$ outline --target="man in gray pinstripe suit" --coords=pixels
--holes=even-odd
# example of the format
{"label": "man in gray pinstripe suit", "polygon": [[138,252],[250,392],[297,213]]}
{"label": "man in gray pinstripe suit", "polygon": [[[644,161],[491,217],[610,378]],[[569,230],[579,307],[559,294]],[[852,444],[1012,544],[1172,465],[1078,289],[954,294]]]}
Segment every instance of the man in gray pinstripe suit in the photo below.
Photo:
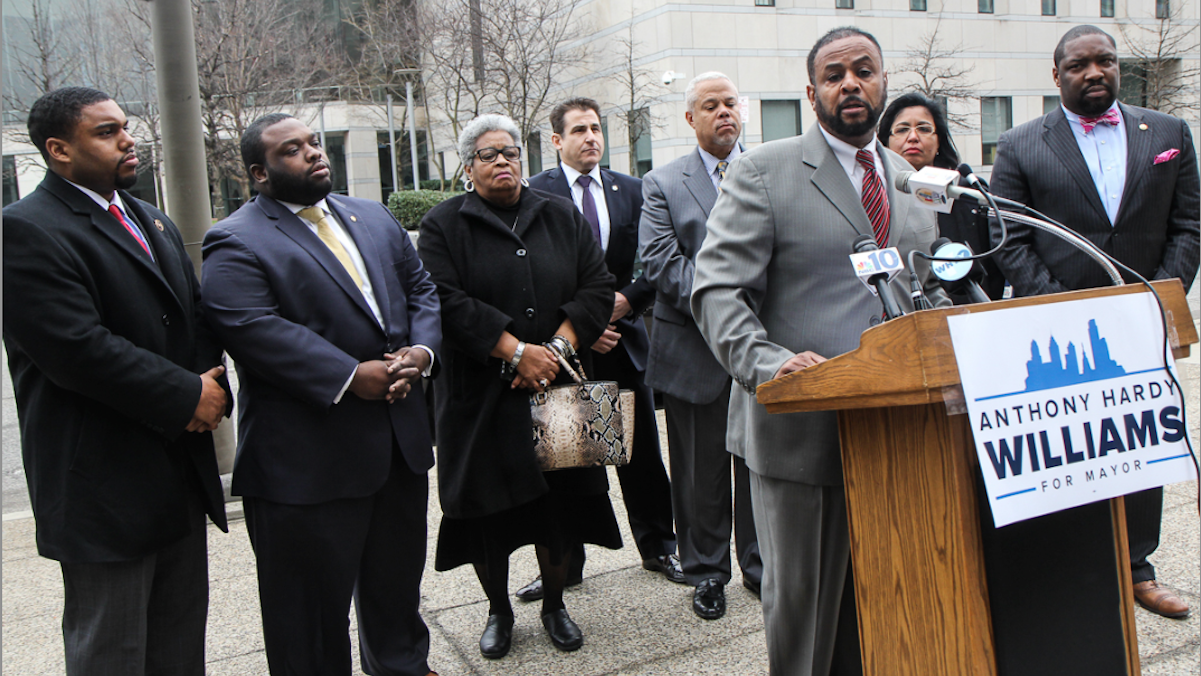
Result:
{"label": "man in gray pinstripe suit", "polygon": [[[1025,203],[1068,226],[1147,279],[1180,278],[1187,292],[1197,272],[1199,253],[1199,205],[1201,180],[1191,133],[1184,121],[1150,110],[1118,103],[1119,67],[1115,40],[1095,26],[1070,28],[1055,50],[1052,74],[1061,92],[1061,108],[1002,134],[992,175],[992,190],[998,195]],[[1108,285],[1108,277],[1096,263],[1061,240],[1020,225],[1010,225],[1007,247],[998,254],[998,264],[1020,297]],[[1158,547],[1163,490],[1158,488],[1125,496],[1135,599],[1148,610],[1167,617],[1186,618],[1189,605],[1169,590],[1159,586],[1147,557]]]}
{"label": "man in gray pinstripe suit", "polygon": [[[933,211],[922,210],[892,186],[896,172],[911,169],[906,161],[877,142],[873,133],[887,97],[887,77],[876,38],[856,28],[843,26],[826,33],[809,52],[809,98],[820,121],[802,136],[772,142],[750,150],[732,163],[707,224],[708,233],[697,257],[691,307],[702,334],[737,386],[731,389],[727,446],[745,459],[751,474],[751,495],[763,564],[762,597],[771,674],[780,676],[843,675],[861,672],[849,560],[849,535],[835,412],[770,414],[754,399],[757,385],[857,348],[861,332],[880,321],[881,303],[859,282],[847,257],[857,236],[873,235],[905,256],[911,249],[927,249],[938,235]],[[925,264],[918,269],[928,296],[939,305],[951,304]],[[899,280],[893,292],[905,309],[912,310],[911,300]],[[871,220],[864,197],[873,214],[883,213],[882,223]]]}

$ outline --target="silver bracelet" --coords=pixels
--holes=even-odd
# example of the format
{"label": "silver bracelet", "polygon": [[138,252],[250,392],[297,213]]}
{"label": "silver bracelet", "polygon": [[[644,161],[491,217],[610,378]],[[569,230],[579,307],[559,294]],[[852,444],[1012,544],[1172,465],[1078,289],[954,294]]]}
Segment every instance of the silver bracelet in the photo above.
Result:
{"label": "silver bracelet", "polygon": [[512,357],[509,361],[510,365],[515,369],[517,368],[522,358],[526,343],[520,340]]}

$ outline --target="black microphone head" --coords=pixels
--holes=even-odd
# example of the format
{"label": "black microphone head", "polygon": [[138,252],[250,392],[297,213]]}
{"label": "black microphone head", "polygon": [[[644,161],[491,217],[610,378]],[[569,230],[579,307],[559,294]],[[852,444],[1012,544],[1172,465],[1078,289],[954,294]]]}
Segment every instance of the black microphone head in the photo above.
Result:
{"label": "black microphone head", "polygon": [[951,243],[952,240],[946,237],[940,237],[931,244],[930,248],[930,252],[933,256],[937,250],[946,244]]}
{"label": "black microphone head", "polygon": [[877,250],[878,247],[873,236],[864,234],[858,237],[853,241],[852,248],[852,253],[858,253],[868,251]]}
{"label": "black microphone head", "polygon": [[914,174],[916,172],[910,171],[898,171],[894,178],[894,185],[895,189],[906,194],[911,194],[911,190],[908,184],[910,179]]}
{"label": "black microphone head", "polygon": [[972,169],[969,165],[965,163],[961,163],[957,168],[958,173],[963,177],[967,178],[974,173]]}

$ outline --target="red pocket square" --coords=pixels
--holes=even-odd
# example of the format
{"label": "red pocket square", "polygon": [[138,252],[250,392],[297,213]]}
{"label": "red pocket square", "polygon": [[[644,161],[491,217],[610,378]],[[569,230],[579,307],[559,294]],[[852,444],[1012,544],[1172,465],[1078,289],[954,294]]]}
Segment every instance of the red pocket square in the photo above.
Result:
{"label": "red pocket square", "polygon": [[1177,156],[1180,151],[1174,148],[1161,153],[1154,158],[1153,164],[1157,165],[1171,160]]}

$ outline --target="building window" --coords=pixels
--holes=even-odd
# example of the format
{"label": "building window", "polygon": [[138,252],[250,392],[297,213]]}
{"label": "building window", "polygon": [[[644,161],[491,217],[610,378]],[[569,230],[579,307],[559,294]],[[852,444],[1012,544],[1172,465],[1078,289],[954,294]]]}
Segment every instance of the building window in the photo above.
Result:
{"label": "building window", "polygon": [[1100,16],[1104,18],[1111,18],[1115,16],[1114,0],[1100,0]]}
{"label": "building window", "polygon": [[910,0],[909,5],[909,9],[912,11],[923,11],[923,12],[927,10],[927,0]]}
{"label": "building window", "polygon": [[15,156],[9,155],[4,155],[2,165],[3,207],[17,201],[20,197],[18,188]]}
{"label": "building window", "polygon": [[608,116],[603,116],[600,120],[602,137],[605,139],[604,148],[602,155],[599,161],[599,165],[603,168],[610,169],[609,142],[609,133]]}
{"label": "building window", "polygon": [[795,136],[801,134],[800,102],[796,100],[762,100],[761,105],[762,131],[762,141],[766,142]]}
{"label": "building window", "polygon": [[990,14],[994,13],[994,0],[978,0],[978,12],[981,13]]}
{"label": "building window", "polygon": [[1168,19],[1170,14],[1170,0],[1156,0],[1155,7],[1155,15],[1157,19]]}
{"label": "building window", "polygon": [[1042,0],[1041,4],[1043,16],[1056,16],[1056,0]]}
{"label": "building window", "polygon": [[[330,163],[330,170],[332,182],[331,192],[342,195],[348,195],[348,182],[346,168],[345,143],[345,135],[341,133],[327,133],[324,147]],[[388,180],[391,181],[390,174]]]}
{"label": "building window", "polygon": [[534,131],[526,138],[526,152],[528,167],[527,176],[533,176],[542,172],[542,151],[541,140],[539,131]]}
{"label": "building window", "polygon": [[[399,187],[394,186],[392,181],[391,158],[388,143],[388,132],[378,132],[377,137],[381,189],[383,202],[387,203],[389,195],[394,191],[408,189],[413,186],[413,172],[408,131],[396,133],[396,156]],[[428,147],[425,130],[417,130],[419,181],[429,180]]]}
{"label": "building window", "polygon": [[1145,63],[1121,61],[1119,65],[1120,71],[1120,85],[1118,95],[1118,99],[1125,104],[1143,107],[1148,107],[1147,82],[1151,75]]}
{"label": "building window", "polygon": [[1052,112],[1060,107],[1060,96],[1054,95],[1056,96],[1043,96],[1043,113],[1044,115]]}
{"label": "building window", "polygon": [[630,123],[633,128],[630,135],[632,141],[631,145],[632,161],[631,166],[636,177],[642,177],[653,168],[651,134],[651,120],[649,108],[639,108],[630,118]]}
{"label": "building window", "polygon": [[775,0],[755,0],[755,6],[768,7],[775,7]]}
{"label": "building window", "polygon": [[981,130],[983,165],[990,165],[995,164],[998,138],[1001,134],[1012,127],[1012,97],[981,97]]}
{"label": "building window", "polygon": [[854,0],[835,0],[835,5],[836,9],[854,9]]}

